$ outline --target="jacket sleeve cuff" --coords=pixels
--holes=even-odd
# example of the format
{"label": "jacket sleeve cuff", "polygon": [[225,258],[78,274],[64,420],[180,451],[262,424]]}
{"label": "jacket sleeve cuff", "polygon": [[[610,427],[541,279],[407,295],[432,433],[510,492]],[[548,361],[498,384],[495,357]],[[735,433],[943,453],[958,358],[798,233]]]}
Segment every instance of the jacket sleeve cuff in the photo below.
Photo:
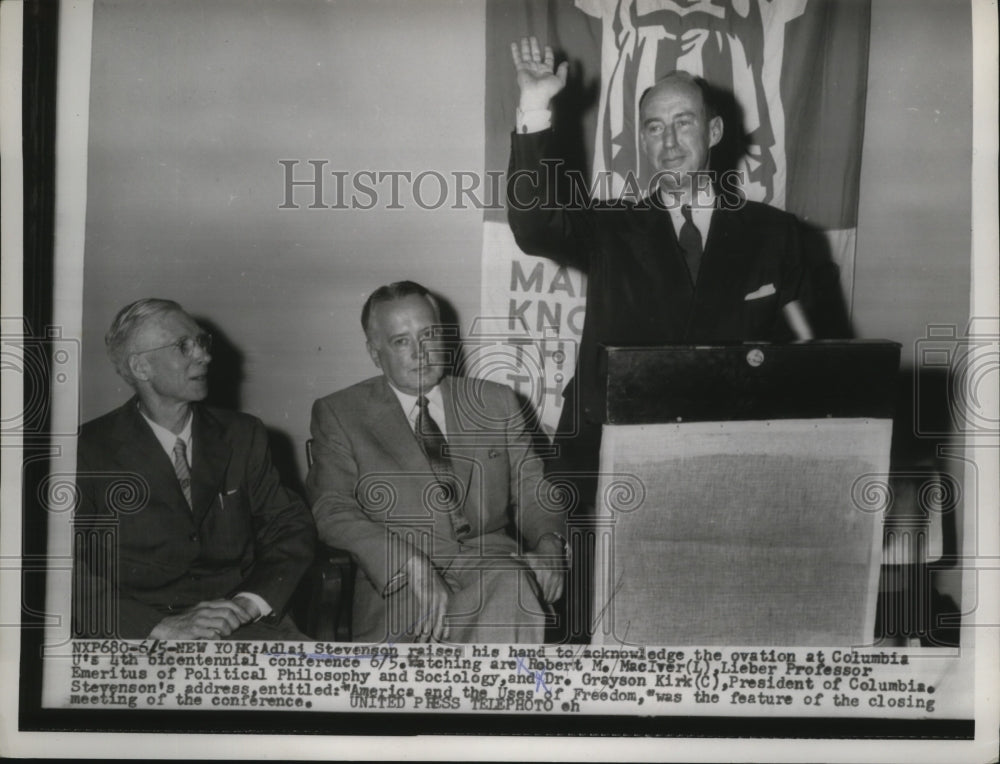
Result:
{"label": "jacket sleeve cuff", "polygon": [[259,612],[258,617],[254,620],[259,620],[271,614],[273,609],[264,598],[254,592],[244,591],[240,591],[233,597],[243,597],[248,599],[256,605]]}

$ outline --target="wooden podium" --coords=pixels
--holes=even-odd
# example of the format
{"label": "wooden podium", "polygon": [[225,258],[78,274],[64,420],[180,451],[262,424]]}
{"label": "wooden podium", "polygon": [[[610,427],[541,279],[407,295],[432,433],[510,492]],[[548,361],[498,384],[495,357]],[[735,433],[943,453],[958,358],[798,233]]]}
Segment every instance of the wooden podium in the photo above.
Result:
{"label": "wooden podium", "polygon": [[725,346],[609,347],[602,349],[605,406],[596,510],[591,529],[595,539],[594,644],[702,645],[865,645],[872,641],[882,540],[882,514],[865,492],[888,476],[894,390],[901,346],[884,341],[819,341],[785,345],[758,343]]}

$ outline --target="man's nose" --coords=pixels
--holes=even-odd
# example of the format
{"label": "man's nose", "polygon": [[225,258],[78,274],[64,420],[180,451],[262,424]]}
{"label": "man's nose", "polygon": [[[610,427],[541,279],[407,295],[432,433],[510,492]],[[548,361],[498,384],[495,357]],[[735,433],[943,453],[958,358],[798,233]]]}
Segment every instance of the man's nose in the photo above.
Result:
{"label": "man's nose", "polygon": [[673,126],[668,126],[664,128],[663,135],[663,141],[664,145],[669,147],[676,144],[676,132]]}

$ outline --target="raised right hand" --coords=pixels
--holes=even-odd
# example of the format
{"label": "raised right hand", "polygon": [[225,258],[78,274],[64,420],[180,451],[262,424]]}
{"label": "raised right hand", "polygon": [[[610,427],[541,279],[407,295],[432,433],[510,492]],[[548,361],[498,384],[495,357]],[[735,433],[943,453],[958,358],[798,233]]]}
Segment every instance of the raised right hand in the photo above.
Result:
{"label": "raised right hand", "polygon": [[166,617],[157,624],[150,633],[150,638],[184,640],[217,639],[230,634],[244,624],[253,620],[253,615],[238,603],[231,600],[219,600],[201,602],[185,611],[176,615]]}
{"label": "raised right hand", "polygon": [[520,109],[525,111],[549,108],[550,99],[566,86],[568,67],[567,61],[562,63],[554,70],[554,55],[550,46],[545,46],[543,55],[536,37],[522,38],[519,45],[516,41],[511,44],[511,54],[517,73],[517,82],[520,89]]}

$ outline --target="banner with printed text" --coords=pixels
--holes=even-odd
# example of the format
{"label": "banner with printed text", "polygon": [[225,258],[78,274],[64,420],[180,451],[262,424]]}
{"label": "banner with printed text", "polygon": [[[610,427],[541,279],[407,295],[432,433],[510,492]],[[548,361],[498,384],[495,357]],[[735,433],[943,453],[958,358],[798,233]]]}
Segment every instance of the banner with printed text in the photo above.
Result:
{"label": "banner with printed text", "polygon": [[[533,34],[571,63],[569,84],[554,108],[555,127],[569,164],[577,155],[592,179],[592,189],[604,197],[620,195],[626,177],[644,177],[636,127],[639,95],[668,71],[681,69],[704,78],[733,101],[722,111],[727,135],[737,137],[734,167],[741,172],[745,197],[788,210],[821,236],[839,269],[846,305],[851,306],[861,149],[866,93],[870,4],[859,0],[489,0],[487,7],[485,109],[485,171],[492,172],[506,169],[519,94],[509,48],[511,42]],[[514,387],[537,407],[542,424],[551,433],[559,419],[562,389],[573,374],[585,307],[586,276],[521,252],[514,241],[503,208],[491,208],[484,215],[481,315],[504,327],[517,348],[531,347],[529,374],[508,364],[494,364],[489,375]]]}

